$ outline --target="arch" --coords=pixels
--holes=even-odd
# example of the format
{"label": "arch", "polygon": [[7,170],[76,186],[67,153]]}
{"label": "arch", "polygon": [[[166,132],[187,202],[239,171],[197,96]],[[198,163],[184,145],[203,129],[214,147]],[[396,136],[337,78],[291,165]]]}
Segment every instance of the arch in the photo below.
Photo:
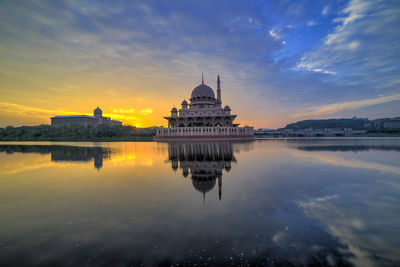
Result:
{"label": "arch", "polygon": [[214,120],[214,126],[219,126],[219,127],[223,126],[223,123],[221,117],[216,117]]}
{"label": "arch", "polygon": [[176,127],[177,123],[176,119],[172,118],[170,120],[170,127]]}
{"label": "arch", "polygon": [[187,126],[189,127],[193,127],[194,125],[194,119],[192,118],[188,118],[187,122]]}
{"label": "arch", "polygon": [[230,117],[225,117],[224,120],[223,124],[226,126],[232,126],[232,121]]}
{"label": "arch", "polygon": [[205,126],[213,126],[213,123],[212,118],[208,117],[206,117],[204,123]]}
{"label": "arch", "polygon": [[179,118],[178,121],[177,125],[179,126],[177,127],[186,127],[185,120],[183,118]]}
{"label": "arch", "polygon": [[195,125],[198,126],[204,126],[204,122],[203,118],[198,117],[198,118],[195,119]]}

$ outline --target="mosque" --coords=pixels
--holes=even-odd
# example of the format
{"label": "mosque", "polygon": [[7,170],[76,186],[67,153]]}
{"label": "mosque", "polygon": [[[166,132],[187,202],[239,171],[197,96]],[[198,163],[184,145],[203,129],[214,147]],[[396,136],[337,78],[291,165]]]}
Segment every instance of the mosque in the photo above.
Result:
{"label": "mosque", "polygon": [[81,125],[85,127],[90,126],[96,126],[100,125],[113,126],[122,125],[122,122],[116,120],[112,120],[111,118],[102,116],[102,111],[98,106],[94,111],[94,112],[93,116],[85,115],[71,115],[59,116],[55,116],[51,118],[51,125],[54,126],[54,125],[61,126],[70,124]]}
{"label": "mosque", "polygon": [[185,100],[183,100],[181,109],[172,108],[170,116],[164,117],[168,122],[168,128],[158,128],[157,133],[154,139],[162,141],[166,140],[189,139],[226,139],[233,140],[252,139],[254,134],[253,127],[240,127],[234,121],[237,115],[231,114],[231,110],[229,106],[222,107],[221,88],[221,82],[218,74],[217,83],[217,98],[213,89],[204,83],[204,78],[202,75],[202,83],[193,89],[189,103]]}

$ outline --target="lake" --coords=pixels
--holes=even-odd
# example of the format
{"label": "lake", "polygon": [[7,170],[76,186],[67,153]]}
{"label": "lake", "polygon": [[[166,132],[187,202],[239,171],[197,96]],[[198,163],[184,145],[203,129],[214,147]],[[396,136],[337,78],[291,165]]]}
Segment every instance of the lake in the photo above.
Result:
{"label": "lake", "polygon": [[183,142],[167,143],[145,142],[66,143],[48,142],[0,142],[0,266],[141,266],[230,265],[234,266],[263,265],[400,266],[400,139],[343,139],[294,139],[258,140],[251,142]]}

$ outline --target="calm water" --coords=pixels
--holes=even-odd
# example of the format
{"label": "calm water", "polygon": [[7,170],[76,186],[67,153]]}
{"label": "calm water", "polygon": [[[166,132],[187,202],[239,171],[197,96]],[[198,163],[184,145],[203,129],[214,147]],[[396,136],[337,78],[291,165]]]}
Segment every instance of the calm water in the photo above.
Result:
{"label": "calm water", "polygon": [[0,266],[42,265],[46,266],[175,265],[274,265],[326,265],[393,266],[400,264],[400,139],[320,139],[316,140],[268,140],[245,143],[216,142],[172,143],[139,142],[129,143],[0,143]]}

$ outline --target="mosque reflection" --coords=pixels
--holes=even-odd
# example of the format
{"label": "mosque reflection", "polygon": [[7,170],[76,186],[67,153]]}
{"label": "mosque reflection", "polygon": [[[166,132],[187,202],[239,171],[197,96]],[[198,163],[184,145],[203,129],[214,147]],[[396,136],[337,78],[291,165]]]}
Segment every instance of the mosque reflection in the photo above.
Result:
{"label": "mosque reflection", "polygon": [[8,154],[17,153],[33,153],[46,154],[51,153],[51,161],[58,162],[68,162],[72,161],[79,162],[87,162],[94,161],[94,167],[99,170],[103,167],[103,159],[109,159],[111,154],[111,149],[103,147],[84,147],[74,146],[52,145],[0,145],[0,152],[4,152]]}
{"label": "mosque reflection", "polygon": [[190,175],[192,182],[194,188],[203,194],[203,198],[205,202],[206,193],[212,190],[218,182],[218,192],[219,200],[222,200],[222,178],[223,170],[229,172],[231,168],[231,163],[237,161],[235,159],[231,142],[172,142],[168,144],[168,155],[172,169],[176,171],[181,168],[182,174],[185,178]]}

